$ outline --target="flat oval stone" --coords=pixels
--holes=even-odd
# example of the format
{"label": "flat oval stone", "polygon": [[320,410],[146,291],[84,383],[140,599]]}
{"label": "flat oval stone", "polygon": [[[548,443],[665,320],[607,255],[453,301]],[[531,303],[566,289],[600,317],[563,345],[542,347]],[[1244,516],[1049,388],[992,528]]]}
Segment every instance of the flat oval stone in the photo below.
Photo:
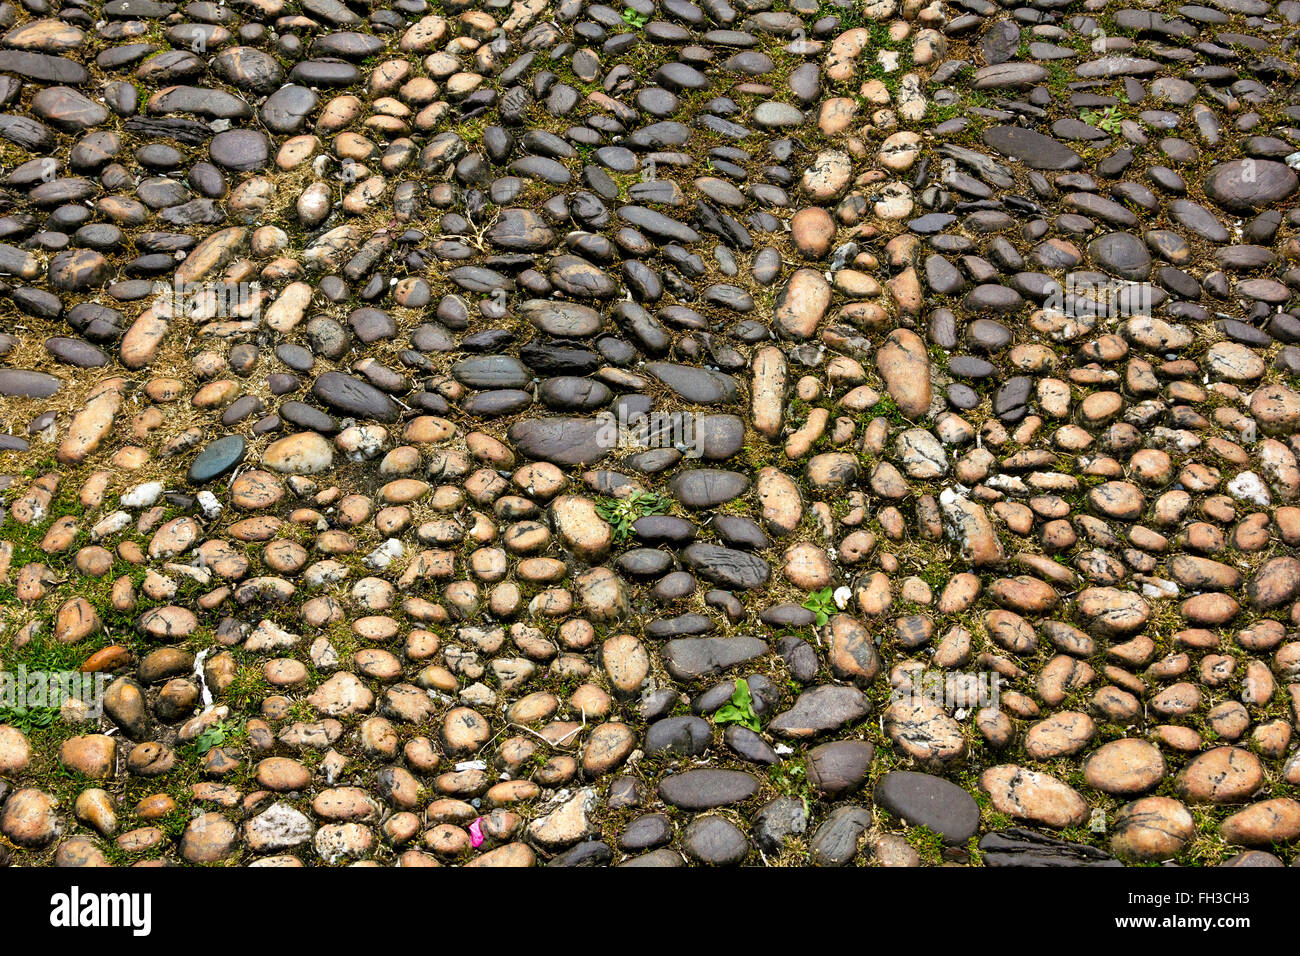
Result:
{"label": "flat oval stone", "polygon": [[684,400],[695,404],[710,405],[730,403],[737,396],[738,386],[731,376],[709,369],[704,369],[664,362],[652,362],[645,365],[645,370],[678,394]]}
{"label": "flat oval stone", "polygon": [[51,396],[61,388],[63,381],[47,373],[18,369],[0,369],[0,395],[16,397],[35,398],[46,398]]}
{"label": "flat oval stone", "polygon": [[200,484],[213,480],[230,471],[243,460],[246,449],[246,443],[243,437],[238,435],[228,435],[209,444],[196,457],[190,467],[188,476],[191,483]]}
{"label": "flat oval stone", "polygon": [[1296,173],[1286,164],[1273,161],[1252,158],[1229,161],[1213,167],[1205,177],[1203,185],[1205,194],[1222,208],[1237,212],[1247,212],[1272,205],[1292,195],[1300,184]]}
{"label": "flat oval stone", "polygon": [[463,359],[452,366],[451,373],[459,382],[472,388],[524,388],[531,380],[531,373],[519,360],[507,355],[493,355]]}
{"label": "flat oval stone", "polygon": [[391,398],[373,386],[356,378],[337,372],[327,372],[319,376],[312,388],[312,392],[322,403],[344,414],[386,422],[396,421],[400,410]]}
{"label": "flat oval stone", "polygon": [[740,473],[709,469],[694,469],[680,473],[670,484],[673,495],[684,505],[691,508],[709,508],[718,506],[734,499],[745,492],[749,485],[749,479]]}
{"label": "flat oval stone", "polygon": [[1020,127],[996,126],[986,130],[983,135],[984,143],[1004,155],[1020,160],[1032,169],[1047,170],[1073,170],[1082,168],[1083,160],[1076,151],[1046,135]]}
{"label": "flat oval stone", "polygon": [[700,576],[719,585],[738,590],[746,590],[761,586],[767,582],[771,574],[771,569],[767,562],[758,556],[724,547],[697,542],[687,547],[682,554],[683,560]]}
{"label": "flat oval stone", "polygon": [[672,806],[688,810],[704,810],[743,802],[757,794],[759,787],[757,779],[751,775],[740,771],[711,769],[706,768],[670,775],[661,780],[658,789],[660,797]]}
{"label": "flat oval stone", "polygon": [[318,104],[318,98],[313,90],[305,86],[294,84],[282,85],[272,93],[261,106],[259,114],[264,124],[275,133],[284,134],[294,133],[301,129],[309,116]]}
{"label": "flat oval stone", "polygon": [[554,417],[529,419],[512,424],[508,430],[508,436],[524,456],[563,465],[591,465],[606,457],[617,445],[617,429],[613,424],[594,419]]}
{"label": "flat oval stone", "polygon": [[685,756],[703,756],[712,742],[712,727],[707,721],[699,717],[687,715],[662,719],[651,724],[646,731],[645,750],[647,755],[669,754]]}
{"label": "flat oval stone", "polygon": [[753,659],[767,653],[769,649],[767,643],[754,637],[739,636],[735,637],[688,637],[671,640],[663,648],[662,655],[665,666],[674,677],[681,680],[690,680],[716,674],[728,668]]}
{"label": "flat oval stone", "polygon": [[874,797],[876,803],[911,825],[923,825],[940,834],[948,845],[961,845],[978,832],[980,823],[979,807],[973,796],[955,784],[941,777],[912,771],[893,771],[882,776],[875,786]]}
{"label": "flat oval stone", "polygon": [[633,532],[638,539],[652,545],[661,544],[684,544],[694,539],[697,532],[695,525],[687,519],[670,515],[649,515],[637,519],[632,525]]}
{"label": "flat oval stone", "polygon": [[692,820],[683,833],[682,844],[686,853],[698,862],[711,866],[729,866],[741,863],[749,854],[750,844],[743,830],[730,821],[718,816],[701,816]]}
{"label": "flat oval stone", "polygon": [[108,363],[108,357],[99,347],[80,339],[67,337],[52,337],[44,343],[46,349],[58,361],[81,368],[91,368],[102,367]]}
{"label": "flat oval stone", "polygon": [[232,129],[217,134],[209,144],[209,153],[213,163],[219,167],[237,172],[244,172],[262,168],[268,163],[270,144],[265,134],[257,130],[243,129]]}
{"label": "flat oval stone", "polygon": [[526,301],[518,308],[523,317],[546,334],[566,338],[573,337],[582,338],[589,337],[599,331],[603,324],[601,316],[595,309],[579,304],[535,299]]}

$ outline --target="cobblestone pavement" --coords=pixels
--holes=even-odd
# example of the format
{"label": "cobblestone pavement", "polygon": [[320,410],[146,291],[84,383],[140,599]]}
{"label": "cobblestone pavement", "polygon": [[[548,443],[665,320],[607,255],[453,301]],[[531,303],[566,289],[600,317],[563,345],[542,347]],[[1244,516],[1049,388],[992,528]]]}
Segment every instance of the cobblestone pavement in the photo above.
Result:
{"label": "cobblestone pavement", "polygon": [[1297,0],[1025,0],[629,0],[613,6],[581,0],[73,0],[0,3],[0,865],[1121,865],[1297,865],[1300,830],[1300,301],[1300,98]]}

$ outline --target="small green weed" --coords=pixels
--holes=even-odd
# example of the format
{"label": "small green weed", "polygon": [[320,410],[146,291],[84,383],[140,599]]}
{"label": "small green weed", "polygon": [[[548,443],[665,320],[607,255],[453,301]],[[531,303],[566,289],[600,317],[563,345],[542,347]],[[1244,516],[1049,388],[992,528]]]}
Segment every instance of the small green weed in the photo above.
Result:
{"label": "small green weed", "polygon": [[598,515],[613,526],[615,538],[619,541],[625,541],[631,536],[633,523],[641,517],[668,513],[670,503],[668,499],[654,492],[638,491],[622,499],[604,499],[597,503],[596,508]]}
{"label": "small green weed", "polygon": [[59,713],[58,708],[44,707],[28,707],[17,706],[0,708],[0,724],[7,724],[17,729],[25,734],[29,734],[33,731],[50,727],[55,723]]}
{"label": "small green weed", "polygon": [[224,721],[207,728],[194,739],[194,748],[200,756],[205,755],[212,750],[225,744],[234,732],[235,728],[230,722]]}
{"label": "small green weed", "polygon": [[738,724],[756,732],[762,728],[760,722],[752,707],[752,697],[746,680],[738,679],[735,683],[735,690],[729,702],[715,712],[713,718],[715,724]]}
{"label": "small green weed", "polygon": [[1119,134],[1122,118],[1113,105],[1100,112],[1085,109],[1080,112],[1080,119],[1084,122],[1112,135]]}
{"label": "small green weed", "polygon": [[812,592],[802,606],[816,615],[816,625],[820,627],[825,625],[837,610],[833,597],[833,589],[829,587]]}

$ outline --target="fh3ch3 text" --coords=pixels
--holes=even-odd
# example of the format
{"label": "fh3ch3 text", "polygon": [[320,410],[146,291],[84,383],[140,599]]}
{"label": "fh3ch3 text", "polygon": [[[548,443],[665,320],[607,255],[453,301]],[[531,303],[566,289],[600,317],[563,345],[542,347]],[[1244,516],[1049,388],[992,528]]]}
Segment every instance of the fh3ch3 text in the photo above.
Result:
{"label": "fh3ch3 text", "polygon": [[1153,906],[1158,908],[1164,905],[1184,905],[1188,904],[1207,905],[1249,904],[1249,893],[1242,891],[1226,892],[1200,891],[1195,893],[1189,892],[1155,893],[1130,893],[1128,902],[1132,904]]}

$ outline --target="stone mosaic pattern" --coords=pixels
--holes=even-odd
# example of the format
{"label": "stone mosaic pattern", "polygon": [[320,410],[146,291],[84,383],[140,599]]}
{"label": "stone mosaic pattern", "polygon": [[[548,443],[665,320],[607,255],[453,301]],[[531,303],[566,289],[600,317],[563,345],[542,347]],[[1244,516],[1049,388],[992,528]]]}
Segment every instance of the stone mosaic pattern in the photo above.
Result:
{"label": "stone mosaic pattern", "polygon": [[1300,862],[1300,499],[1300,249],[1297,0],[1206,0],[1205,5],[1114,0],[626,0],[625,6],[570,0],[70,0],[0,1],[0,658],[7,674],[79,672],[81,693],[55,707],[0,697],[0,865],[1122,865],[1293,865]]}

